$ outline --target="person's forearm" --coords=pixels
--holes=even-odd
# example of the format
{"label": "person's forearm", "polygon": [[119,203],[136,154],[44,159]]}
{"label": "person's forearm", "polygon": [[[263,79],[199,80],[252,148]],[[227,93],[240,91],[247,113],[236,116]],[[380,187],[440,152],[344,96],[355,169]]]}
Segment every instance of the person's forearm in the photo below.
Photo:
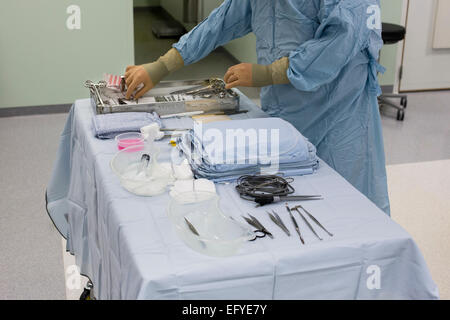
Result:
{"label": "person's forearm", "polygon": [[278,60],[277,60],[270,65],[265,65],[253,64],[252,69],[252,80],[253,86],[257,87],[261,87],[270,85],[281,84],[288,84],[289,80],[287,76],[287,72],[289,65],[289,61],[288,57],[284,57]]}
{"label": "person's forearm", "polygon": [[223,45],[234,39],[244,36],[252,31],[251,24],[252,19],[251,0],[226,0],[222,1],[221,5],[212,11],[207,18],[190,31],[181,37],[178,42],[173,45],[180,53],[184,59],[185,65],[190,65],[202,59],[219,46]]}
{"label": "person's forearm", "polygon": [[154,86],[158,83],[166,76],[172,72],[176,71],[184,66],[184,62],[182,57],[176,48],[171,48],[166,54],[162,56],[156,61],[151,63],[146,64],[142,65],[149,75]]}

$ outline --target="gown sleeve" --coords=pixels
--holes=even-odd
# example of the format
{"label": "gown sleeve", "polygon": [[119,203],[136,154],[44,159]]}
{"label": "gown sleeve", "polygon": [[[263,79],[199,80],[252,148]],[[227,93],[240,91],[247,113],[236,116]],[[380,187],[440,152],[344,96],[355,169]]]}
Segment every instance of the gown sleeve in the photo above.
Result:
{"label": "gown sleeve", "polygon": [[315,91],[321,86],[331,82],[337,77],[340,72],[357,53],[368,47],[371,43],[375,43],[379,46],[378,51],[372,48],[371,52],[375,51],[378,52],[382,45],[380,34],[381,30],[374,29],[369,27],[367,22],[369,18],[367,11],[368,6],[366,1],[341,1],[325,16],[321,20],[320,25],[316,32],[315,37],[299,46],[297,50],[291,52],[289,56],[289,66],[287,73],[290,82],[296,89],[304,91]]}
{"label": "gown sleeve", "polygon": [[183,58],[185,65],[191,64],[200,60],[206,56],[217,47],[237,38],[241,37],[252,31],[251,24],[251,7],[250,0],[226,0],[217,8],[213,10],[209,16],[192,30],[180,38],[179,42],[173,45],[179,52]]}

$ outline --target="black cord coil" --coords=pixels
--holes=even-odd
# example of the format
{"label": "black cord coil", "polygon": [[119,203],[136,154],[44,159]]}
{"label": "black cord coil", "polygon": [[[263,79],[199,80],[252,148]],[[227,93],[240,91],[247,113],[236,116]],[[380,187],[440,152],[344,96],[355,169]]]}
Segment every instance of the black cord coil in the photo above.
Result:
{"label": "black cord coil", "polygon": [[285,179],[279,176],[273,175],[245,175],[238,178],[236,189],[237,191],[243,199],[255,202],[262,206],[274,202],[274,197],[280,197],[287,196],[295,192],[295,189],[289,184],[295,180],[292,178]]}

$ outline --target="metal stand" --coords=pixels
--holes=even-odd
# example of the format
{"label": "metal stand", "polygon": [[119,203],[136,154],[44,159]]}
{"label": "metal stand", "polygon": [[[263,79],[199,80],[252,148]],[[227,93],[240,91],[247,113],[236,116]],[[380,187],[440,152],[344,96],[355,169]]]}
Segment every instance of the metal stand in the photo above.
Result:
{"label": "metal stand", "polygon": [[[407,95],[399,94],[382,94],[378,99],[378,100],[380,107],[385,105],[393,108],[397,110],[397,120],[399,121],[403,121],[404,119],[405,114],[405,110],[407,107]],[[394,103],[391,99],[400,99],[400,105]]]}
{"label": "metal stand", "polygon": [[84,289],[84,290],[80,296],[79,300],[95,300],[95,299],[91,294],[93,286],[92,282],[89,280],[86,285]]}

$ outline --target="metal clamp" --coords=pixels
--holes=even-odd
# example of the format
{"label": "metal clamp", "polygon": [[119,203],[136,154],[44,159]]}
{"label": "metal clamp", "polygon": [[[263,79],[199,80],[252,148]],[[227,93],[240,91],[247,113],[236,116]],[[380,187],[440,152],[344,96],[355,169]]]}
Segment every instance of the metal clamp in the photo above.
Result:
{"label": "metal clamp", "polygon": [[91,93],[96,97],[102,107],[105,107],[105,105],[101,97],[100,93],[99,88],[105,88],[107,85],[106,81],[99,81],[97,84],[90,80],[87,80],[85,83],[85,87],[90,89]]}

